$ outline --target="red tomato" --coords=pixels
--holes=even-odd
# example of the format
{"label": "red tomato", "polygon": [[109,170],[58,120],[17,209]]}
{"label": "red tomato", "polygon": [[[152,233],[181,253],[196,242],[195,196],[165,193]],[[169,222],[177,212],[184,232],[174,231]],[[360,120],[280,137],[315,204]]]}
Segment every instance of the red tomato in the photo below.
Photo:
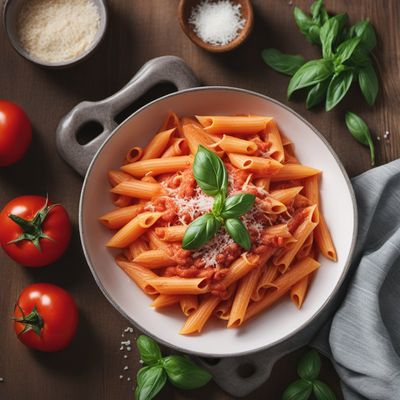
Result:
{"label": "red tomato", "polygon": [[0,100],[0,166],[8,166],[20,160],[26,152],[30,144],[32,136],[32,131],[31,124],[26,114],[20,107],[13,103],[5,100]]}
{"label": "red tomato", "polygon": [[48,203],[46,198],[39,196],[21,196],[9,202],[0,213],[0,244],[8,255],[17,262],[25,266],[34,267],[45,266],[57,260],[65,251],[69,243],[71,235],[71,225],[67,213],[64,208],[60,205]]}
{"label": "red tomato", "polygon": [[31,348],[47,352],[52,352],[60,350],[66,347],[71,341],[75,335],[78,323],[78,312],[77,307],[72,297],[63,289],[52,284],[38,283],[26,287],[21,293],[14,310],[14,329],[20,341]]}

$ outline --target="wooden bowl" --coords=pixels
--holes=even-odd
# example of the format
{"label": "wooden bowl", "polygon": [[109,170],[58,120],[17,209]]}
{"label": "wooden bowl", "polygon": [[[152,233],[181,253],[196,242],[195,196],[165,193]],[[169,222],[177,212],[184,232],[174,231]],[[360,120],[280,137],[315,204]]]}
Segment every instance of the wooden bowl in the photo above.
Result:
{"label": "wooden bowl", "polygon": [[244,26],[236,38],[226,45],[215,45],[204,42],[193,30],[193,25],[189,21],[193,7],[200,3],[203,0],[180,0],[178,7],[178,17],[182,29],[192,42],[204,49],[211,52],[226,52],[232,50],[237,47],[245,41],[251,32],[253,25],[253,8],[250,0],[231,0],[233,3],[241,4],[241,9],[240,9],[242,16],[246,21]]}

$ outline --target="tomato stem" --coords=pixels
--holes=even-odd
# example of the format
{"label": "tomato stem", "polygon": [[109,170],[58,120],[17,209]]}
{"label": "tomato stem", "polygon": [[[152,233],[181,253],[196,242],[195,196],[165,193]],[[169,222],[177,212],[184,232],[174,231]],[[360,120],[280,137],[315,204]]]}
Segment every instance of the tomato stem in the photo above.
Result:
{"label": "tomato stem", "polygon": [[33,306],[32,312],[26,315],[18,303],[16,306],[18,307],[22,315],[22,318],[12,318],[16,321],[24,325],[24,329],[17,335],[22,335],[32,330],[39,336],[44,325],[43,319],[39,313],[35,304],[34,308]]}
{"label": "tomato stem", "polygon": [[42,225],[50,211],[59,204],[55,204],[50,206],[48,204],[48,198],[46,198],[46,202],[42,209],[38,211],[32,220],[27,220],[11,213],[8,217],[17,224],[19,225],[23,232],[18,238],[8,242],[8,244],[17,243],[24,240],[28,240],[32,242],[37,249],[41,252],[40,239],[54,240],[42,231]]}

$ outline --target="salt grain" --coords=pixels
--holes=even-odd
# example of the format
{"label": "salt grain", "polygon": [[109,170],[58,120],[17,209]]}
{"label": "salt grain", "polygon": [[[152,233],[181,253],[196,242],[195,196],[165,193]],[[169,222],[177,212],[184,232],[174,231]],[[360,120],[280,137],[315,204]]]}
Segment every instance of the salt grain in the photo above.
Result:
{"label": "salt grain", "polygon": [[242,5],[238,4],[235,4],[228,0],[221,0],[213,2],[209,0],[205,0],[193,8],[189,21],[194,26],[193,31],[205,42],[214,45],[227,45],[236,38],[245,25],[246,20],[242,16],[240,10]]}
{"label": "salt grain", "polygon": [[0,383],[4,382],[4,378],[2,377],[0,377]]}
{"label": "salt grain", "polygon": [[126,358],[127,360],[128,356],[126,354],[123,356],[125,360]]}

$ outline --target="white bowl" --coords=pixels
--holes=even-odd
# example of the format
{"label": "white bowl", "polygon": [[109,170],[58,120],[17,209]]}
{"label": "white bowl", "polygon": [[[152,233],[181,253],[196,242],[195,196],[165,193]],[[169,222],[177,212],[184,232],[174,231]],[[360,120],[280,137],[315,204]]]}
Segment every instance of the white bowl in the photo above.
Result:
{"label": "white bowl", "polygon": [[[287,107],[272,99],[256,93],[240,89],[220,87],[202,87],[171,94],[154,101],[140,109],[115,130],[94,157],[86,176],[80,202],[80,232],[85,255],[97,283],[110,302],[134,325],[160,342],[185,352],[211,357],[237,356],[269,348],[291,337],[320,315],[341,285],[348,270],[357,230],[356,205],[351,185],[345,170],[325,139],[305,120]],[[194,115],[224,115],[243,114],[270,115],[274,117],[283,133],[294,142],[300,163],[323,170],[321,189],[322,208],[335,243],[339,261],[335,263],[321,257],[321,266],[314,279],[302,309],[298,311],[287,297],[262,314],[256,317],[238,329],[227,329],[221,321],[209,322],[199,336],[183,336],[178,333],[184,322],[181,312],[173,308],[157,312],[150,307],[151,300],[115,265],[114,258],[115,253],[103,247],[112,234],[97,221],[99,216],[114,208],[109,195],[109,186],[106,178],[108,170],[119,168],[127,150],[134,145],[144,146],[158,129],[169,109],[181,116]]]}

